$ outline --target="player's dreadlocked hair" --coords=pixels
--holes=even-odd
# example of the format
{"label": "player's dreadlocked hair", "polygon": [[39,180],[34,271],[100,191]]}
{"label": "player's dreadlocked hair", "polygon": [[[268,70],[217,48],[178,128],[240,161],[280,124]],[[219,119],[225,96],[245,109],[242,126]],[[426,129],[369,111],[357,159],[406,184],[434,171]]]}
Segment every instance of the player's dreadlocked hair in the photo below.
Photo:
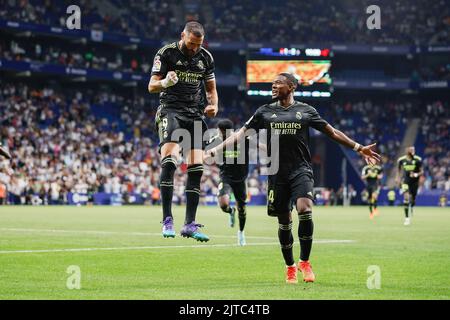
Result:
{"label": "player's dreadlocked hair", "polygon": [[280,73],[279,75],[283,76],[294,86],[294,90],[296,89],[298,84],[298,80],[294,77],[295,76],[289,73]]}
{"label": "player's dreadlocked hair", "polygon": [[204,37],[205,35],[204,27],[199,22],[195,21],[189,21],[191,22],[187,22],[184,28],[184,30],[185,32],[194,34],[197,37]]}

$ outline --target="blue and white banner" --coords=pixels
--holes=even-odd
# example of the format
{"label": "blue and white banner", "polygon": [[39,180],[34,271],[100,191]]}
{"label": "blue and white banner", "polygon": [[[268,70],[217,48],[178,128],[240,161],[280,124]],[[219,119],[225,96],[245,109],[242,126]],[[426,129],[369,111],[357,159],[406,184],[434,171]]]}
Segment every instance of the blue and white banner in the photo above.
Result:
{"label": "blue and white banner", "polygon": [[80,39],[81,37],[91,41],[125,45],[138,44],[144,47],[156,48],[161,46],[162,42],[158,40],[132,37],[127,35],[111,33],[95,30],[70,30],[66,28],[22,22],[11,21],[0,19],[0,28],[4,29],[22,31],[29,31],[33,33],[45,35]]}
{"label": "blue and white banner", "polygon": [[28,71],[32,73],[42,73],[65,76],[78,77],[85,77],[88,79],[95,80],[97,79],[115,81],[123,81],[127,82],[132,81],[142,81],[147,82],[149,78],[149,75],[142,73],[136,73],[102,70],[83,68],[66,67],[58,65],[38,62],[33,62],[17,61],[5,59],[0,59],[0,69],[15,71],[20,72]]}

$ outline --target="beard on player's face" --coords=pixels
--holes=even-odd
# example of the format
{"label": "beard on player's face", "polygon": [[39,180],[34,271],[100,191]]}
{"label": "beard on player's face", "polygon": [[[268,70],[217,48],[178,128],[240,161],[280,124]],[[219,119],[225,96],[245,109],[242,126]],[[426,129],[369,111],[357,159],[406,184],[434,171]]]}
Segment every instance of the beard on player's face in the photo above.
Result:
{"label": "beard on player's face", "polygon": [[195,35],[188,33],[183,33],[182,36],[181,44],[181,48],[180,48],[184,55],[185,55],[191,58],[197,53],[200,51],[202,43],[203,43],[203,37],[196,37]]}
{"label": "beard on player's face", "polygon": [[196,52],[194,50],[190,50],[187,46],[183,40],[181,47],[181,51],[187,56],[190,57],[194,56]]}

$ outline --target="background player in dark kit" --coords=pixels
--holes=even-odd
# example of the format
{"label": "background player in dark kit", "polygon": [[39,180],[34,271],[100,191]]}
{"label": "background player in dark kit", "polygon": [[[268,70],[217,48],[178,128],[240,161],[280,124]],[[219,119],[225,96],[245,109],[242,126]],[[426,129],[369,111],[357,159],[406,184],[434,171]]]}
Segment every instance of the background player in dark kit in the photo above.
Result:
{"label": "background player in dark kit", "polygon": [[370,219],[372,219],[374,214],[378,215],[377,203],[380,187],[380,182],[383,175],[381,166],[377,165],[367,165],[362,169],[361,178],[366,181],[366,187],[368,194],[368,198],[367,200],[369,204],[370,215]]}
{"label": "background player in dark kit", "polygon": [[406,148],[406,155],[400,157],[397,161],[397,172],[396,181],[399,186],[400,183],[400,192],[403,194],[405,218],[404,225],[409,225],[411,222],[410,217],[411,219],[419,185],[419,180],[421,175],[423,175],[422,161],[421,157],[415,155],[415,146],[411,146]]}
{"label": "background player in dark kit", "polygon": [[[238,239],[238,244],[242,246],[246,244],[244,231],[246,220],[246,206],[247,190],[246,181],[249,170],[249,141],[247,137],[243,144],[236,143],[231,150],[224,150],[222,160],[218,165],[220,172],[220,179],[218,197],[218,202],[222,211],[229,214],[230,227],[234,227],[235,221],[236,208],[230,206],[230,196],[233,192],[236,202],[239,222]],[[217,126],[219,131],[217,136],[211,141],[210,145],[215,145],[226,139],[227,130],[231,131],[233,128],[233,122],[227,118],[218,122]]]}
{"label": "background player in dark kit", "polygon": [[[212,149],[207,153],[213,156],[220,150],[238,141],[244,137],[248,129],[260,130],[264,129],[272,133],[267,138],[267,149],[271,150],[271,142],[273,133],[279,136],[278,158],[280,163],[278,172],[269,176],[268,201],[268,215],[277,217],[279,225],[278,234],[282,252],[286,265],[286,283],[297,283],[297,269],[302,271],[304,281],[313,282],[315,278],[309,259],[312,245],[313,225],[312,217],[313,197],[313,176],[309,146],[309,126],[324,133],[337,142],[358,152],[369,164],[377,164],[380,160],[380,155],[373,151],[375,144],[362,146],[354,141],[338,130],[334,128],[321,118],[316,109],[306,104],[294,100],[294,92],[297,86],[297,80],[293,75],[286,73],[281,73],[274,80],[272,84],[272,97],[275,102],[261,106],[242,128],[217,147]],[[295,264],[292,247],[293,247],[291,203],[294,199],[299,217],[299,225],[298,234],[300,241],[300,260],[297,267]]]}
{"label": "background player in dark kit", "polygon": [[[205,34],[202,24],[196,22],[188,22],[181,34],[181,40],[167,45],[160,49],[155,56],[148,90],[152,93],[160,93],[160,105],[157,112],[156,121],[160,138],[161,170],[160,184],[163,212],[163,237],[175,237],[171,207],[173,194],[173,186],[174,176],[180,151],[179,140],[172,139],[172,134],[178,129],[188,130],[191,135],[190,150],[184,150],[188,167],[187,172],[188,176],[186,188],[186,215],[181,235],[185,237],[191,237],[199,241],[208,241],[209,237],[199,231],[200,224],[195,222],[196,214],[200,193],[200,183],[203,172],[203,133],[208,129],[204,120],[204,113],[209,117],[215,117],[218,110],[218,99],[214,71],[214,61],[211,53],[202,47]],[[194,124],[200,124],[202,136],[194,135]],[[206,109],[203,97],[203,85],[205,87],[207,102]]]}

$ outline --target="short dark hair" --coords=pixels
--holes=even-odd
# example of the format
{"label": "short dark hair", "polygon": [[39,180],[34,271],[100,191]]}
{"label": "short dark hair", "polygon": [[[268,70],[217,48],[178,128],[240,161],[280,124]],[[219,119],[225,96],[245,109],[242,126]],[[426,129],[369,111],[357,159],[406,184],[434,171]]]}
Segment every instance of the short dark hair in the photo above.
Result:
{"label": "short dark hair", "polygon": [[283,72],[285,73],[281,73],[278,75],[284,76],[294,87],[295,88],[296,88],[298,84],[298,80],[290,73]]}
{"label": "short dark hair", "polygon": [[229,119],[222,119],[224,120],[220,120],[217,124],[217,126],[220,130],[233,129],[234,127],[234,123]]}
{"label": "short dark hair", "polygon": [[197,37],[204,37],[205,35],[204,27],[199,22],[195,21],[190,21],[188,22],[187,22],[184,28],[184,31],[194,34]]}

